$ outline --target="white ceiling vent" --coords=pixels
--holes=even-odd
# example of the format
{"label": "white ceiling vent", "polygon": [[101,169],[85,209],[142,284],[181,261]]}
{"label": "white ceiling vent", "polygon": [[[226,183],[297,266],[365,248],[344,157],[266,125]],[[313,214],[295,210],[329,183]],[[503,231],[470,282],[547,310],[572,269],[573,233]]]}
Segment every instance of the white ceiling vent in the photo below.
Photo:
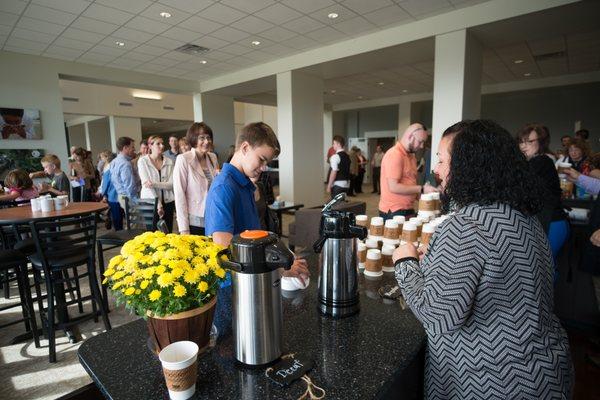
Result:
{"label": "white ceiling vent", "polygon": [[62,97],[63,102],[64,101],[71,102],[79,102],[79,98],[71,97]]}
{"label": "white ceiling vent", "polygon": [[536,62],[548,60],[553,59],[558,59],[563,58],[567,55],[565,51],[557,51],[559,52],[554,52],[536,55],[534,55],[534,59]]}
{"label": "white ceiling vent", "polygon": [[175,110],[175,108],[171,106],[163,106],[163,109],[166,110]]}
{"label": "white ceiling vent", "polygon": [[129,102],[119,102],[119,106],[128,107],[133,107],[133,104]]}
{"label": "white ceiling vent", "polygon": [[188,43],[177,48],[174,50],[176,51],[191,55],[198,55],[203,54],[209,51],[210,51],[210,49],[205,47],[193,44]]}

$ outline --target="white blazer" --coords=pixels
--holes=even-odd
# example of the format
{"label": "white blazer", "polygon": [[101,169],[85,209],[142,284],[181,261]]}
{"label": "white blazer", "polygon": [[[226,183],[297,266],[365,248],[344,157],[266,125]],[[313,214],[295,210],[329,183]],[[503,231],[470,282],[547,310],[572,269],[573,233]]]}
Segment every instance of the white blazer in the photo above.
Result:
{"label": "white blazer", "polygon": [[[158,170],[150,159],[148,154],[139,158],[138,163],[138,172],[141,180],[142,186],[140,198],[145,199],[149,199],[160,198],[161,192],[164,203],[169,203],[174,201],[173,182],[173,175],[174,163],[172,159],[163,155],[163,163],[159,174]],[[149,188],[145,187],[144,184],[147,180],[153,182],[153,187]]]}

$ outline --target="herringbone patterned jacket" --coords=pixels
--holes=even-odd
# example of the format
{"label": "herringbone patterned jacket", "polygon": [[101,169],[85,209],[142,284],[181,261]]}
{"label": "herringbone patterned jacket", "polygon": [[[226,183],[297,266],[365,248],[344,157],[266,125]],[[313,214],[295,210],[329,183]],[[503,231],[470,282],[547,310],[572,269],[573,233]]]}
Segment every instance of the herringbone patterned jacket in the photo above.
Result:
{"label": "herringbone patterned jacket", "polygon": [[429,251],[420,263],[414,259],[405,260],[396,267],[396,277],[408,304],[425,328],[428,338],[425,378],[425,391],[429,399],[570,399],[574,376],[567,336],[553,312],[553,269],[551,252],[544,232],[538,221],[502,204],[486,206],[471,205],[462,209],[438,227],[430,243]]}

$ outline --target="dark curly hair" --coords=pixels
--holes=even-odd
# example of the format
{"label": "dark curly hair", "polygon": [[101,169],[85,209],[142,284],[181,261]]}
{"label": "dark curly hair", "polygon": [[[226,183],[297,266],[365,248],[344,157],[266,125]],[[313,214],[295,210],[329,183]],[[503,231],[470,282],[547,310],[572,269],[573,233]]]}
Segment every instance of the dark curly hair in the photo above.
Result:
{"label": "dark curly hair", "polygon": [[541,186],[537,178],[530,170],[527,162],[510,133],[492,120],[466,120],[449,127],[442,136],[455,135],[450,152],[451,156],[449,176],[442,198],[442,209],[446,212],[455,207],[461,208],[470,204],[488,205],[495,203],[504,203],[528,215],[533,215],[539,212],[542,206]]}

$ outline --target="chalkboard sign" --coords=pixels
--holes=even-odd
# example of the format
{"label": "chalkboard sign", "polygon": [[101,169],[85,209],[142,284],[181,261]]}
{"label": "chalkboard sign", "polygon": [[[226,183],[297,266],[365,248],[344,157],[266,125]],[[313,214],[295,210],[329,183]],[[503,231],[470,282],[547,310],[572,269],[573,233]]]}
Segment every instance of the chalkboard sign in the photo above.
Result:
{"label": "chalkboard sign", "polygon": [[283,356],[281,361],[267,369],[266,372],[267,377],[276,383],[282,386],[289,386],[294,381],[300,378],[312,369],[313,363],[308,357],[298,354],[292,354]]}

